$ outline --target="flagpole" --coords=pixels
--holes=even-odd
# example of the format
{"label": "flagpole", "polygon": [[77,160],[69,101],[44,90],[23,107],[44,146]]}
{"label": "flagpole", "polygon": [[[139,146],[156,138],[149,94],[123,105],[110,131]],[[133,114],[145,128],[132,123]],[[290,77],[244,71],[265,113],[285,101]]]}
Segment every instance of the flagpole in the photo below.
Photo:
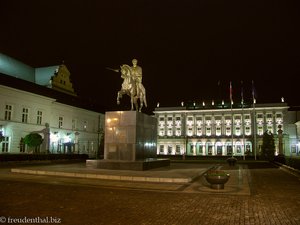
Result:
{"label": "flagpole", "polygon": [[243,140],[243,160],[245,160],[245,133],[244,118],[244,106],[243,91],[243,81],[241,81],[241,86],[242,84],[241,91],[241,95],[242,111],[242,124]]}
{"label": "flagpole", "polygon": [[252,79],[252,88],[253,104],[253,127],[254,131],[253,129],[254,141],[254,157],[255,161],[257,159],[256,148],[256,132],[257,134],[256,127],[256,120],[255,105],[256,102],[255,95],[254,83]]}
{"label": "flagpole", "polygon": [[253,119],[254,127],[253,125],[254,129],[253,133],[254,137],[254,157],[256,161],[256,119],[255,108],[255,104],[256,100],[254,97],[253,102]]}
{"label": "flagpole", "polygon": [[231,137],[232,141],[231,139],[232,145],[232,159],[233,157],[233,115],[232,102],[233,104],[232,97],[232,85],[230,81],[230,98],[231,112]]}

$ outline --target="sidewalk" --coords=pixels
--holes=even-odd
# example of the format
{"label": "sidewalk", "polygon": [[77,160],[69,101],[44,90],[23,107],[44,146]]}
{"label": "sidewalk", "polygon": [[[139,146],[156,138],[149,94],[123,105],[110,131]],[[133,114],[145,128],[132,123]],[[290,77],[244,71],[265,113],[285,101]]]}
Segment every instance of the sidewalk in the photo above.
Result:
{"label": "sidewalk", "polygon": [[[33,175],[72,178],[82,178],[90,182],[94,180],[104,181],[102,184],[116,185],[120,186],[120,183],[113,183],[108,181],[116,181],[123,182],[121,186],[129,188],[138,186],[142,189],[150,189],[176,191],[191,193],[231,194],[238,195],[250,195],[249,178],[249,170],[243,165],[237,165],[233,167],[229,167],[225,164],[220,165],[192,163],[171,163],[170,167],[165,167],[144,171],[120,170],[95,169],[86,167],[84,163],[78,163],[76,164],[42,165],[38,166],[30,166],[10,169],[12,173]],[[221,169],[225,169],[230,175],[230,179],[225,185],[225,189],[219,190],[211,189],[204,177],[203,174],[213,166],[217,166]],[[167,186],[162,184],[170,184]],[[101,182],[96,183],[100,184]]]}
{"label": "sidewalk", "polygon": [[[92,179],[88,178],[23,174],[19,173],[10,173],[8,169],[0,171],[0,190],[3,194],[0,199],[0,214],[4,217],[19,217],[53,216],[57,218],[61,218],[64,224],[109,225],[107,224],[158,225],[164,224],[174,225],[300,225],[299,211],[300,207],[300,181],[298,177],[286,172],[274,165],[266,162],[250,162],[246,164],[242,162],[233,167],[222,164],[222,169],[230,173],[231,177],[223,190],[211,190],[203,177],[199,176],[191,182],[183,183],[143,182],[139,181]],[[197,172],[204,172],[211,164],[174,163],[170,167],[157,169],[149,171],[138,171],[137,175],[143,175],[149,177],[155,175],[178,178],[190,178]],[[87,171],[82,164],[59,165],[18,167],[18,169],[37,170],[86,173]],[[109,174],[117,173],[121,176],[134,175],[135,171],[102,171],[96,170],[88,173],[96,174],[100,173]]]}

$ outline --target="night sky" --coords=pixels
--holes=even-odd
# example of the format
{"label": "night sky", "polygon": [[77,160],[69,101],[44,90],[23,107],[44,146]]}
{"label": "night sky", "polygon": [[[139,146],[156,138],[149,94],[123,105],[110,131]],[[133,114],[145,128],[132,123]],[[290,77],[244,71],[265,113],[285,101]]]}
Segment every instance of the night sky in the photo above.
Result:
{"label": "night sky", "polygon": [[[64,62],[70,71],[74,87],[79,95],[96,101],[104,106],[106,110],[117,110],[121,108],[116,105],[116,95],[121,86],[122,81],[120,74],[104,69],[108,67],[117,68],[122,64],[131,64],[133,58],[138,59],[138,63],[143,69],[143,83],[147,91],[148,111],[152,111],[158,102],[163,106],[179,106],[181,101],[195,100],[199,101],[217,99],[229,100],[229,84],[232,80],[233,101],[240,101],[241,80],[243,81],[244,99],[251,101],[251,83],[253,79],[257,94],[257,103],[270,102],[279,102],[282,96],[289,104],[300,105],[299,84],[296,80],[300,73],[300,13],[299,0],[292,1],[272,0],[186,0],[182,1],[166,0],[159,1],[147,0],[67,1],[46,0],[40,1],[20,1],[10,0],[0,2],[0,21],[1,25],[0,44],[0,52],[4,53],[34,67],[57,65]],[[124,111],[129,105],[129,98],[125,97],[122,102]]]}

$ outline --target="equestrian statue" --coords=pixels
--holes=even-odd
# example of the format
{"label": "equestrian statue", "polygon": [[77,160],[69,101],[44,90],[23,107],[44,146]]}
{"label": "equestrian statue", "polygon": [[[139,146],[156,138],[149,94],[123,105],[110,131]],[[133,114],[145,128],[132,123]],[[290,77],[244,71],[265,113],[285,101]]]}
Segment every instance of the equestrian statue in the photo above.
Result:
{"label": "equestrian statue", "polygon": [[123,82],[120,91],[118,91],[117,96],[117,104],[120,104],[120,100],[124,94],[126,94],[130,97],[131,101],[131,110],[135,110],[141,112],[143,106],[147,107],[146,96],[146,91],[142,83],[142,69],[141,67],[137,65],[137,60],[133,58],[132,62],[133,66],[130,66],[126,64],[121,65],[119,69],[114,69],[106,68],[116,72],[121,72],[121,78],[123,78]]}

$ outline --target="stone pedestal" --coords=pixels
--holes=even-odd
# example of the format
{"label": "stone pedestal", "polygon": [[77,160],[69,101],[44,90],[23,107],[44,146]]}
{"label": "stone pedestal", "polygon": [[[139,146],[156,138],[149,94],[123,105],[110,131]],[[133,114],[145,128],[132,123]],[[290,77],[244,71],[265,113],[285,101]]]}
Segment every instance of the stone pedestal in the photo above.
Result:
{"label": "stone pedestal", "polygon": [[168,160],[157,160],[157,118],[135,111],[116,111],[112,112],[106,112],[105,117],[105,137],[104,160],[87,160],[87,166],[106,169],[119,169],[140,170],[144,170],[164,166],[168,166],[171,162]]}

